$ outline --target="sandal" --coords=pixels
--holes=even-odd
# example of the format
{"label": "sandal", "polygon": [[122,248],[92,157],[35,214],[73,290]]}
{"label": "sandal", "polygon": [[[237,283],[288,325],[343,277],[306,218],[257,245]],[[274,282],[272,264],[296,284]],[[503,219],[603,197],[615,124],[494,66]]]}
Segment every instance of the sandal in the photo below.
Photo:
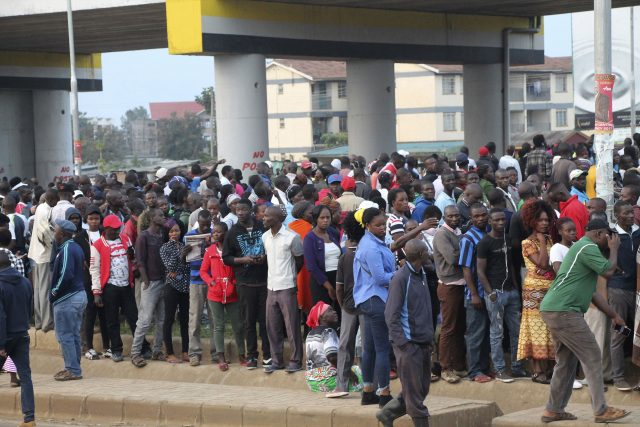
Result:
{"label": "sandal", "polygon": [[553,416],[547,416],[543,415],[540,420],[544,423],[549,423],[557,421],[576,420],[578,420],[576,416],[568,412],[563,412],[561,413],[556,413],[555,412]]}
{"label": "sandal", "polygon": [[472,379],[473,382],[482,383],[487,383],[492,381],[492,378],[488,376],[483,374],[479,374]]}
{"label": "sandal", "polygon": [[53,378],[57,381],[64,381],[79,380],[83,378],[81,375],[77,375],[73,374],[70,372],[65,370],[64,372],[59,375],[58,375]]}
{"label": "sandal", "polygon": [[545,374],[541,373],[534,373],[531,378],[533,382],[541,384],[550,384],[550,380]]}
{"label": "sandal", "polygon": [[612,407],[608,407],[602,414],[595,416],[595,423],[606,423],[616,421],[625,417],[631,413],[623,409],[616,408]]}
{"label": "sandal", "polygon": [[137,356],[132,357],[131,361],[133,365],[139,368],[141,368],[147,365],[147,363],[144,358],[140,355],[135,355]]}
{"label": "sandal", "polygon": [[178,364],[183,362],[174,355],[172,354],[166,357],[166,362],[170,363],[171,364]]}
{"label": "sandal", "polygon": [[228,370],[229,368],[228,362],[227,364],[226,361],[220,361],[218,364],[220,371],[224,372]]}

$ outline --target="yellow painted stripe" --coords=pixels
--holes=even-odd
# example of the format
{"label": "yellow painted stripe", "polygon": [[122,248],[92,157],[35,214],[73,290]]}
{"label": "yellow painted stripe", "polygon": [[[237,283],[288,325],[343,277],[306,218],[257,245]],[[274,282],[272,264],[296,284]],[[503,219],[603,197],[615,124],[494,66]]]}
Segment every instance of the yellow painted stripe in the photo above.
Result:
{"label": "yellow painted stripe", "polygon": [[168,43],[169,53],[174,54],[179,54],[200,53],[203,51],[202,40],[202,5],[201,0],[166,0],[167,25]]}
{"label": "yellow painted stripe", "polygon": [[[244,0],[201,0],[203,16],[210,16],[263,21],[341,25],[348,26],[371,27],[438,29],[448,28],[454,30],[496,31],[508,27],[527,27],[529,23],[529,18],[489,16],[480,16],[404,11],[397,11],[374,9],[278,3]],[[167,13],[169,22],[169,3],[187,4],[189,0],[167,0]],[[171,32],[168,37],[171,41]]]}
{"label": "yellow painted stripe", "polygon": [[[0,51],[0,66],[42,67],[49,67],[68,68],[70,65],[70,59],[68,54],[30,52],[8,51]],[[101,54],[88,54],[76,55],[76,68],[101,69]]]}

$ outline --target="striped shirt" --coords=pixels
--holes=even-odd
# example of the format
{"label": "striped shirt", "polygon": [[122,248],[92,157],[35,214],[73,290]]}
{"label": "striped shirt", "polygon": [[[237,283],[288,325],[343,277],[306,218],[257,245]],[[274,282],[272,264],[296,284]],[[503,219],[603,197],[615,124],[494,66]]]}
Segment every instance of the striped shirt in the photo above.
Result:
{"label": "striped shirt", "polygon": [[[205,284],[200,275],[200,268],[202,264],[202,257],[198,260],[192,261],[189,262],[190,266],[190,285],[203,285]],[[196,227],[196,229],[190,231],[185,235],[194,235],[203,234]],[[193,250],[200,250],[203,255],[206,250],[206,247],[200,247]],[[211,234],[212,230],[209,229],[208,233]]]}
{"label": "striped shirt", "polygon": [[[479,229],[475,226],[472,226],[460,239],[460,254],[459,263],[461,267],[465,267],[470,268],[477,291],[480,298],[484,298],[484,290],[478,279],[477,272],[477,246],[481,239],[485,236],[486,232]],[[468,286],[465,286],[465,298],[469,301],[471,298],[471,293]]]}

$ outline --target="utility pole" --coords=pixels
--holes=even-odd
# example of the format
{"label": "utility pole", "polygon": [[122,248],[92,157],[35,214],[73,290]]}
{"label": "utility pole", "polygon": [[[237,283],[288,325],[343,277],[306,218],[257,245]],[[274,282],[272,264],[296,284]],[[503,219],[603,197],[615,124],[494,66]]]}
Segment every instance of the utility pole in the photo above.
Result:
{"label": "utility pole", "polygon": [[611,0],[594,0],[594,14],[595,82],[596,86],[595,109],[595,125],[594,146],[596,165],[596,185],[597,197],[604,199],[607,204],[607,214],[611,217],[614,199],[613,186],[613,144],[612,140],[613,124],[611,105],[613,94],[613,77],[611,73],[612,66],[611,45]]}
{"label": "utility pole", "polygon": [[74,175],[81,175],[82,149],[82,144],[80,140],[79,131],[78,93],[75,60],[75,49],[73,23],[72,10],[72,5],[71,0],[67,0],[67,10],[68,32],[69,44],[70,66],[70,83],[71,95],[70,100],[72,115],[72,133],[73,143],[74,165]]}
{"label": "utility pole", "polygon": [[210,93],[210,158],[214,160],[214,154],[217,161],[217,151],[214,147],[215,143],[214,140],[216,135],[214,123],[215,119],[215,103],[214,92],[214,88],[212,85]]}
{"label": "utility pole", "polygon": [[636,107],[635,92],[636,88],[635,81],[635,45],[634,22],[634,5],[630,9],[630,62],[631,60],[630,69],[630,131],[632,135],[636,132]]}

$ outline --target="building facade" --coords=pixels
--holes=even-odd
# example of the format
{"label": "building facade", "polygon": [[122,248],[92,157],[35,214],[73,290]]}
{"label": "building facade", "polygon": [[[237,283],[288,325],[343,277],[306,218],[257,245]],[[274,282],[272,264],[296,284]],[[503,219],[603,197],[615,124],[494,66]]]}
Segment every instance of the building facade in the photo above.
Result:
{"label": "building facade", "polygon": [[[340,142],[348,133],[346,67],[344,62],[328,61],[278,60],[267,64],[267,95],[269,118],[269,137],[270,157],[275,160],[288,159],[298,160],[308,153]],[[398,144],[450,145],[454,143],[464,144],[463,67],[458,65],[397,64],[395,70],[396,134]],[[511,68],[510,83],[510,111],[512,135],[530,132],[543,132],[574,129],[574,119],[572,65],[570,57],[546,58],[544,64]]]}

